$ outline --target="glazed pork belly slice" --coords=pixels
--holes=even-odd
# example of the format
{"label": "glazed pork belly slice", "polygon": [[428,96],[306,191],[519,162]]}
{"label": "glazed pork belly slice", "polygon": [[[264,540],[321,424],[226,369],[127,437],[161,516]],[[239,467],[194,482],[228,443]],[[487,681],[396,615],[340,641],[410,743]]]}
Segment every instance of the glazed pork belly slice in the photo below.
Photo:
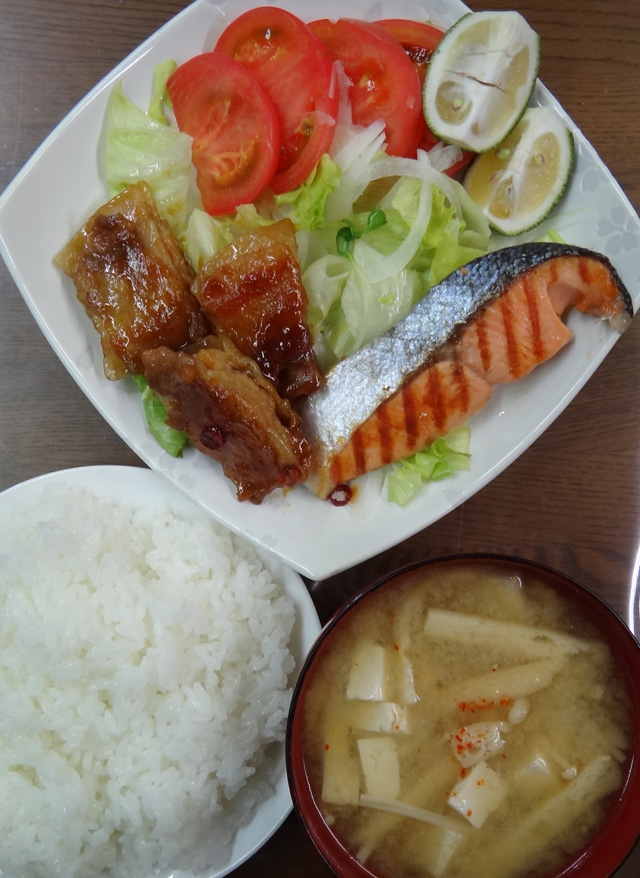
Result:
{"label": "glazed pork belly slice", "polygon": [[127,374],[142,374],[142,352],[162,346],[176,350],[205,337],[212,330],[190,290],[195,275],[170,228],[158,213],[152,191],[146,183],[140,182],[129,187],[100,208],[74,236],[56,258],[56,263],[74,282],[78,297],[101,337],[105,375],[112,380],[123,378]]}
{"label": "glazed pork belly slice", "polygon": [[164,347],[143,353],[144,372],[150,387],[161,396],[168,410],[167,424],[186,433],[197,449],[221,463],[225,475],[235,483],[238,499],[259,504],[268,493],[279,487],[290,487],[306,479],[310,468],[311,450],[300,429],[298,415],[293,411],[289,402],[278,395],[272,382],[264,377],[255,362],[241,353],[229,338],[209,336],[195,352],[174,351]]}
{"label": "glazed pork belly slice", "polygon": [[216,254],[198,273],[192,290],[216,332],[231,338],[240,351],[256,361],[264,374],[274,382],[281,396],[291,398],[312,393],[322,384],[322,375],[317,365],[307,322],[308,298],[301,280],[294,226],[289,219],[250,231],[240,236]]}

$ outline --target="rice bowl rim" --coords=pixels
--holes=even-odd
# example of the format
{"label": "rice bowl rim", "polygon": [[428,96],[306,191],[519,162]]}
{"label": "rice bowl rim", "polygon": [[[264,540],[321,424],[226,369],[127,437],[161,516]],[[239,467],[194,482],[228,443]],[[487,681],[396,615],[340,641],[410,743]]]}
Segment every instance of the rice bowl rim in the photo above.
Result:
{"label": "rice bowl rim", "polygon": [[[166,505],[176,517],[190,522],[200,520],[210,521],[216,528],[227,529],[160,475],[145,467],[110,465],[96,465],[49,472],[19,483],[0,492],[0,527],[4,528],[20,514],[36,512],[43,495],[50,490],[83,489],[97,496],[137,510],[154,505]],[[292,811],[293,806],[285,768],[285,745],[281,742],[276,759],[279,764],[278,777],[273,795],[261,803],[250,822],[238,830],[229,861],[222,868],[203,872],[200,878],[223,878],[250,858],[272,837]],[[295,605],[295,621],[288,646],[295,659],[295,666],[288,685],[294,686],[309,651],[322,629],[317,611],[305,584],[300,575],[277,558],[249,543],[235,534],[234,538],[244,543],[254,552],[271,575],[284,589]]]}

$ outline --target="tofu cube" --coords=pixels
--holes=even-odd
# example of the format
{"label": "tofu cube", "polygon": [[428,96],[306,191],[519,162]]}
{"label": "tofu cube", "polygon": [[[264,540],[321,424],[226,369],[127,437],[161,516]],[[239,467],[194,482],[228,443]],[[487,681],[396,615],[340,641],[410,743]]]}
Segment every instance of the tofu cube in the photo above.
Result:
{"label": "tofu cube", "polygon": [[339,716],[327,721],[324,730],[324,749],[322,798],[327,804],[346,805],[357,805],[359,801],[360,789],[360,776],[359,767],[356,759],[350,748],[350,728]]}
{"label": "tofu cube", "polygon": [[355,646],[348,679],[346,695],[348,699],[357,699],[369,701],[388,701],[387,690],[387,670],[386,651],[384,647],[371,641],[361,641]]}
{"label": "tofu cube", "polygon": [[400,791],[400,778],[399,761],[395,739],[386,736],[371,738],[363,738],[358,740],[358,747],[362,771],[364,776],[366,792],[372,796],[388,798],[398,798]]}
{"label": "tofu cube", "polygon": [[449,795],[448,803],[476,828],[480,828],[493,811],[498,807],[508,791],[508,784],[485,762],[479,762],[468,775],[455,786]]}
{"label": "tofu cube", "polygon": [[354,701],[349,705],[348,720],[353,729],[391,734],[408,733],[408,720],[405,708],[401,705],[391,702],[380,702]]}

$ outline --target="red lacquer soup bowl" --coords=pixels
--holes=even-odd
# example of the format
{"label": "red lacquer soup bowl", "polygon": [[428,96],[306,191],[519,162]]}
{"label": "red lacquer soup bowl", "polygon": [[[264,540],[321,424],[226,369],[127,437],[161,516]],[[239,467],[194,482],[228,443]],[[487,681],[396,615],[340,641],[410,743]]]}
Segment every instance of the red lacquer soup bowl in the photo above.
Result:
{"label": "red lacquer soup bowl", "polygon": [[560,572],[525,560],[485,554],[446,557],[410,565],[362,589],[343,605],[321,632],[307,659],[293,696],[287,732],[287,770],[294,808],[322,859],[341,878],[607,878],[620,866],[640,837],[640,645],[622,620],[596,594]]}

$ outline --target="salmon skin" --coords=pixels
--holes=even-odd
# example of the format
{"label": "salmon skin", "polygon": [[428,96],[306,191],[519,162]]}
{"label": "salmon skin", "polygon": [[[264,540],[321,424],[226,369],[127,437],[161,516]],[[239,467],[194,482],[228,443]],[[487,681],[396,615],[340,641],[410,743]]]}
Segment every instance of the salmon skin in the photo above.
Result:
{"label": "salmon skin", "polygon": [[[633,318],[632,298],[609,260],[601,254],[577,246],[549,243],[530,243],[493,251],[466,264],[432,288],[403,321],[327,371],[324,387],[304,399],[297,406],[305,433],[314,448],[316,461],[306,485],[319,496],[327,497],[335,485],[420,450],[482,407],[492,390],[481,388],[476,378],[489,385],[519,378],[560,349],[573,336],[559,318],[569,306],[606,320],[621,333]],[[491,313],[501,310],[501,329],[493,334],[485,332]],[[413,430],[397,413],[413,409],[412,422],[422,419],[421,430]],[[417,392],[425,411],[416,411]],[[442,362],[458,364],[442,370]]]}

